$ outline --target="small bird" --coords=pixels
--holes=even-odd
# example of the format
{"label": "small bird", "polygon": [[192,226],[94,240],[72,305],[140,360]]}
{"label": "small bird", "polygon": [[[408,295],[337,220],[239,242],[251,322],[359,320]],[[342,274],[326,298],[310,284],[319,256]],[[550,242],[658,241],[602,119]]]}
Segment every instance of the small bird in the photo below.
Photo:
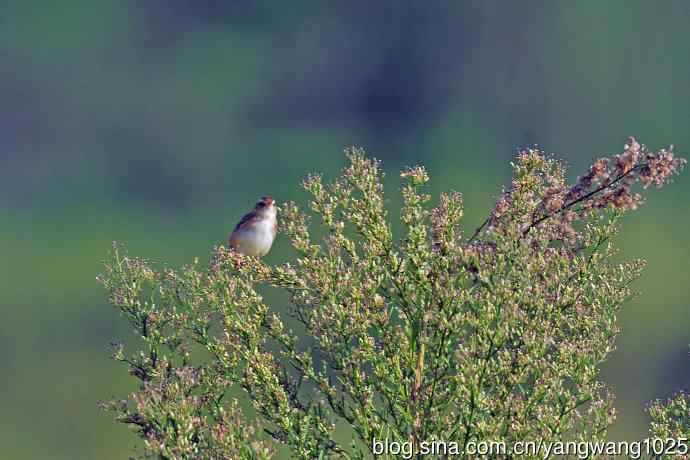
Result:
{"label": "small bird", "polygon": [[277,209],[275,205],[275,200],[269,196],[261,197],[251,212],[243,216],[229,237],[229,246],[242,254],[259,258],[268,253],[275,239],[277,231]]}

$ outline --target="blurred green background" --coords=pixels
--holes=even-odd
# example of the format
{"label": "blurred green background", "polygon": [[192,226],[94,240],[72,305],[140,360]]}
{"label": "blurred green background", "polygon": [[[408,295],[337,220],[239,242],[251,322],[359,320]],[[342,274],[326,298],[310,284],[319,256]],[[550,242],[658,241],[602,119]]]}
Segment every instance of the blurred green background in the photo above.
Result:
{"label": "blurred green background", "polygon": [[[574,178],[596,155],[617,153],[630,133],[655,149],[674,142],[678,153],[690,154],[690,1],[379,2],[157,0],[40,2],[5,0],[0,4],[0,267],[2,318],[0,322],[0,459],[123,459],[130,453],[136,437],[97,408],[98,400],[126,394],[135,384],[108,356],[107,345],[112,339],[132,337],[123,321],[107,303],[95,279],[113,239],[124,242],[132,254],[177,264],[207,257],[212,245],[223,242],[236,221],[263,194],[275,195],[280,201],[305,199],[297,184],[308,172],[320,171],[332,178],[343,164],[342,148],[356,143],[384,162],[391,208],[398,204],[396,170],[420,162],[429,168],[435,192],[452,188],[464,193],[468,232],[479,224],[510,175],[508,163],[516,148],[536,143],[568,160]],[[643,294],[623,308],[618,349],[603,368],[604,378],[615,387],[619,417],[611,439],[638,439],[646,433],[645,402],[690,386],[690,296],[690,178],[687,173],[668,188],[650,193],[647,206],[626,218],[627,227],[619,239],[626,257],[645,257],[650,264],[638,286]],[[290,253],[282,237],[268,259],[278,261]]]}

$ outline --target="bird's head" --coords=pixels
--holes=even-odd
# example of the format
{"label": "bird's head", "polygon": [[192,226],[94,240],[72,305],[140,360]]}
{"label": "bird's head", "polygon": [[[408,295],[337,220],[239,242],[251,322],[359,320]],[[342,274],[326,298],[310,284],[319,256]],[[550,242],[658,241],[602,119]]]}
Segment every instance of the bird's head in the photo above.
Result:
{"label": "bird's head", "polygon": [[269,196],[265,196],[260,198],[260,200],[256,204],[254,210],[259,214],[267,216],[271,215],[275,216],[277,209],[276,210],[275,200]]}

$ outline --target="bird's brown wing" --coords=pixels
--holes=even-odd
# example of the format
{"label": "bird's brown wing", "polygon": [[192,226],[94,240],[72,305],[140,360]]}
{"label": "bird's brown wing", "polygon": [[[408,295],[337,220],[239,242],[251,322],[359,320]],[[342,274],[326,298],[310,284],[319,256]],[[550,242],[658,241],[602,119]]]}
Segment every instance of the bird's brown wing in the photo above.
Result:
{"label": "bird's brown wing", "polygon": [[247,224],[249,224],[251,221],[256,220],[257,216],[252,212],[245,214],[240,220],[233,231],[236,231]]}

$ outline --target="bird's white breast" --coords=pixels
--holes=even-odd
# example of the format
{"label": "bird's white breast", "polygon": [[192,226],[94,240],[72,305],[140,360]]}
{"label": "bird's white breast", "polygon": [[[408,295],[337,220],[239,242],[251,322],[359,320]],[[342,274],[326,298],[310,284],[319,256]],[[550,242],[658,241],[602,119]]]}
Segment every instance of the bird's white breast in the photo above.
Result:
{"label": "bird's white breast", "polygon": [[274,239],[274,223],[268,219],[262,219],[252,225],[251,228],[237,230],[236,238],[239,245],[239,249],[245,254],[255,256],[264,256],[270,249]]}

